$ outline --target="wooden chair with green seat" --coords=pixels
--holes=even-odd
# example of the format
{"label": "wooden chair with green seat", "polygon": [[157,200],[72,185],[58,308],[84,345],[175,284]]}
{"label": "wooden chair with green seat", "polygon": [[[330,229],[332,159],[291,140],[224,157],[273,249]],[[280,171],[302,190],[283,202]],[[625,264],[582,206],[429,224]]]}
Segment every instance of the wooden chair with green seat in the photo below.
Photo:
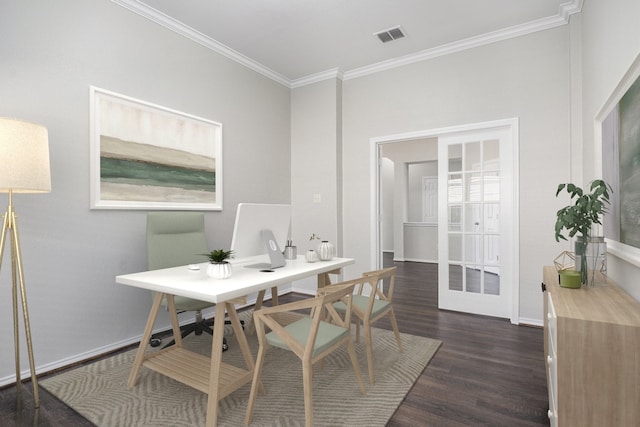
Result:
{"label": "wooden chair with green seat", "polygon": [[[206,255],[209,252],[205,233],[204,214],[200,212],[149,212],[147,216],[147,248],[148,270],[154,270],[200,263],[207,260]],[[202,310],[215,305],[214,303],[196,300],[176,295],[174,299],[177,312],[184,312],[191,311],[195,312],[195,322],[182,327],[181,334],[183,338],[191,333],[200,335],[204,332],[213,335],[212,325],[214,320],[207,320],[202,318]],[[223,344],[223,351],[227,349],[226,339]],[[163,298],[163,306],[167,306],[166,298]],[[166,345],[172,345],[175,340]]]}
{"label": "wooden chair with green seat", "polygon": [[[305,412],[305,422],[307,427],[313,426],[312,380],[314,364],[323,359],[343,344],[346,345],[362,395],[366,393],[350,331],[351,303],[354,286],[364,279],[360,278],[355,280],[344,282],[319,290],[317,297],[272,307],[268,307],[254,312],[254,319],[259,345],[251,390],[245,419],[247,426],[251,421],[257,394],[261,383],[260,379],[265,357],[266,350],[272,346],[292,351],[302,362],[303,383]],[[298,320],[285,326],[277,321],[283,313],[301,312],[310,312]],[[341,300],[345,308],[344,313],[337,313],[333,304]],[[324,321],[326,315],[332,322]],[[272,332],[266,333],[267,328]]]}
{"label": "wooden chair with green seat", "polygon": [[[370,385],[375,383],[374,375],[373,348],[371,328],[373,323],[382,318],[388,316],[395,335],[399,351],[403,352],[401,339],[392,304],[392,300],[395,282],[396,267],[390,267],[384,269],[362,273],[362,277],[366,279],[356,286],[352,304],[352,311],[356,320],[356,342],[359,342],[360,328],[361,323],[364,330]],[[347,308],[340,302],[336,302],[335,307],[339,312],[344,312]],[[367,290],[369,294],[365,295]]]}

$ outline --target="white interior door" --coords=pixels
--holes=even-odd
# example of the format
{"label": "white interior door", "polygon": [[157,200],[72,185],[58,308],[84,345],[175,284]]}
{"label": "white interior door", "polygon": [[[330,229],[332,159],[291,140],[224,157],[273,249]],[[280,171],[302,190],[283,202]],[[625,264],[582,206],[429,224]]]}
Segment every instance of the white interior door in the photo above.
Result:
{"label": "white interior door", "polygon": [[439,308],[515,319],[514,289],[517,285],[516,272],[517,233],[514,218],[517,213],[514,197],[514,142],[510,125],[494,128],[448,134],[439,137],[438,149],[439,157],[439,201],[438,205],[439,277]]}

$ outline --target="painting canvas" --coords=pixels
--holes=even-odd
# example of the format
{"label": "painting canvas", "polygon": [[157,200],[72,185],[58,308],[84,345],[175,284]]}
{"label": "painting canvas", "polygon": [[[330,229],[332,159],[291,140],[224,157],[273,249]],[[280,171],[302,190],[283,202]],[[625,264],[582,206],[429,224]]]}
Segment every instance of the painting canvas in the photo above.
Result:
{"label": "painting canvas", "polygon": [[620,196],[620,242],[640,248],[640,206],[640,79],[637,79],[621,99],[619,103],[619,174]]}
{"label": "painting canvas", "polygon": [[95,209],[170,209],[193,210],[222,210],[222,126],[218,123],[91,86],[91,207]]}
{"label": "painting canvas", "polygon": [[601,141],[602,178],[611,185],[612,189],[610,208],[604,217],[604,234],[608,242],[607,251],[640,267],[640,204],[640,55],[638,55],[596,117],[596,151],[599,136]]}

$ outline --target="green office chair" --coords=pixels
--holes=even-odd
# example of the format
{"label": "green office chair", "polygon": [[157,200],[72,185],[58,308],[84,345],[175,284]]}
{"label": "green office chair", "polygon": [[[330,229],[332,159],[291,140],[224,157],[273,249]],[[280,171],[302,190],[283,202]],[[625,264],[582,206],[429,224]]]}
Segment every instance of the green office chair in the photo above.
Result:
{"label": "green office chair", "polygon": [[[147,247],[148,269],[153,270],[199,263],[206,261],[207,259],[205,254],[209,252],[205,235],[204,214],[199,212],[150,212],[147,216]],[[183,338],[192,333],[200,335],[204,332],[213,335],[212,327],[213,319],[207,320],[202,318],[202,310],[216,304],[197,300],[175,295],[174,299],[177,312],[195,311],[195,322],[181,328],[181,334]],[[152,338],[152,344],[160,345],[156,338]],[[223,351],[228,349],[225,338],[223,345]],[[165,297],[162,304],[166,307],[167,302]],[[173,339],[166,347],[176,343]]]}

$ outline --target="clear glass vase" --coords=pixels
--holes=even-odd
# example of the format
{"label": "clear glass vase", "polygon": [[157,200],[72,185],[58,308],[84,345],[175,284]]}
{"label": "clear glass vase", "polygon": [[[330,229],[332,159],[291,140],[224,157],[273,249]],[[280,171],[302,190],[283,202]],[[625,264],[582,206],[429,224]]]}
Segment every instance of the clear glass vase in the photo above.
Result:
{"label": "clear glass vase", "polygon": [[578,236],[574,244],[575,254],[575,269],[581,273],[581,281],[584,286],[599,286],[606,285],[607,281],[607,246],[603,236],[595,236],[589,237],[586,241],[582,236]]}

